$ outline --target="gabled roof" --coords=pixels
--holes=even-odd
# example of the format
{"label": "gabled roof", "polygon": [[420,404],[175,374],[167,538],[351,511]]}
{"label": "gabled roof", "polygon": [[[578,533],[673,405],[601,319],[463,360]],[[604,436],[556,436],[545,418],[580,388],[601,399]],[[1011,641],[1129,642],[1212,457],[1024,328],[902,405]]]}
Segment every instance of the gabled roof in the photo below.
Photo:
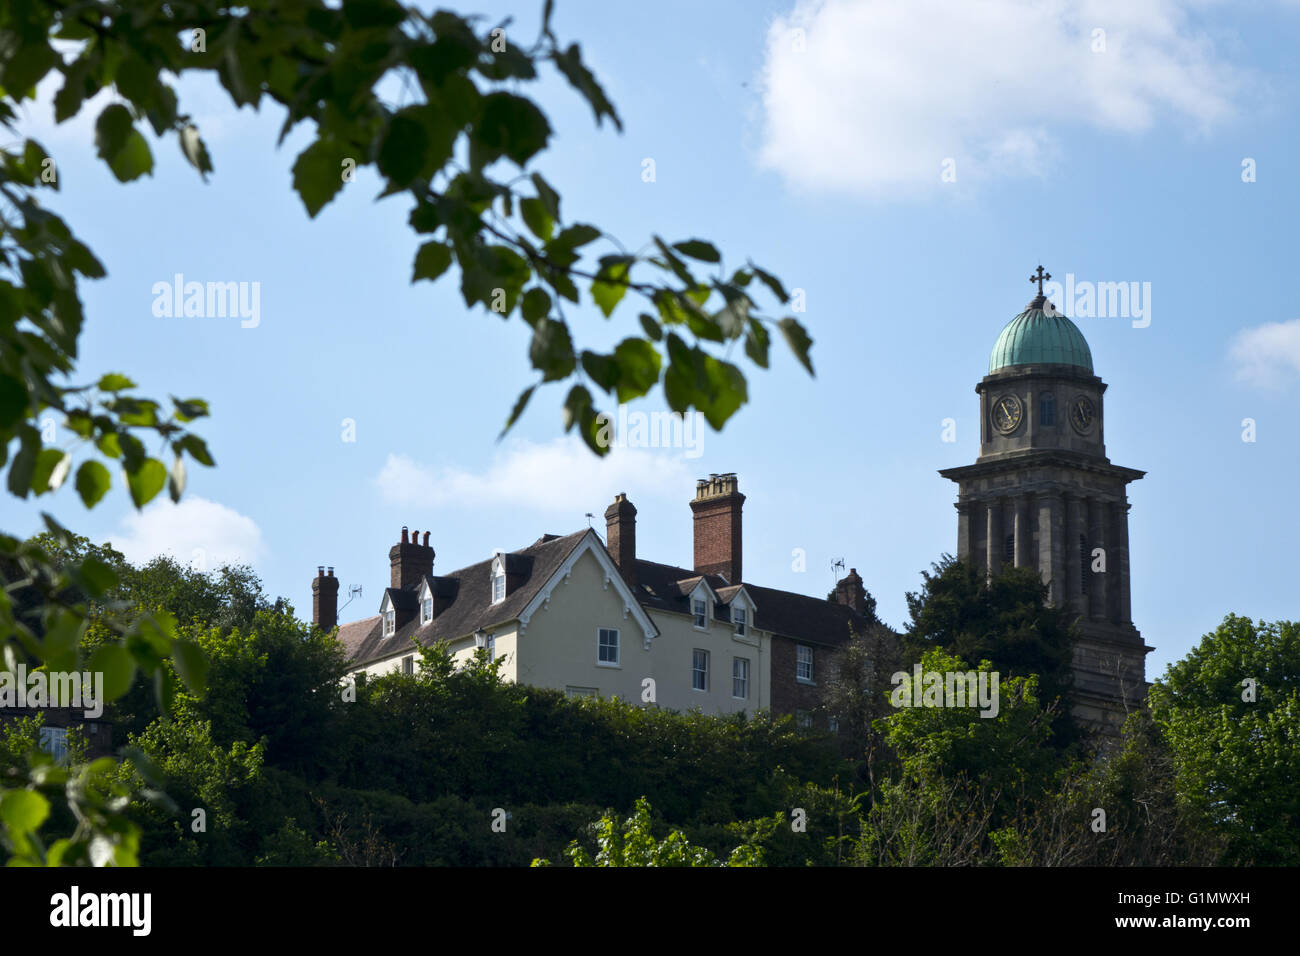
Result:
{"label": "gabled roof", "polygon": [[[425,646],[441,639],[452,639],[516,619],[590,531],[585,530],[564,536],[545,535],[533,544],[515,553],[520,557],[513,567],[528,567],[527,577],[498,604],[491,604],[491,569],[496,556],[445,575],[423,579],[422,583],[431,583],[442,594],[454,597],[449,606],[430,623],[422,625],[417,617],[400,627],[392,637],[382,636],[382,619],[379,615],[342,625],[339,629],[339,639],[350,662],[355,665],[365,664],[410,650],[413,635]],[[386,594],[398,608],[397,602],[409,600],[409,611],[418,609],[417,592],[388,588]]]}
{"label": "gabled roof", "polygon": [[782,636],[817,644],[836,645],[846,642],[853,633],[864,633],[873,622],[850,607],[821,598],[749,584],[728,585],[719,575],[700,575],[691,570],[638,559],[637,563],[638,595],[647,607],[685,614],[689,613],[688,596],[700,579],[706,580],[723,603],[715,608],[715,617],[726,620],[729,613],[726,605],[743,590],[756,610],[752,627]]}
{"label": "gabled roof", "polygon": [[385,590],[385,598],[381,602],[381,610],[386,600],[395,610],[406,611],[415,611],[418,607],[418,596],[413,592],[390,587]]}
{"label": "gabled roof", "polygon": [[[431,623],[422,626],[417,618],[403,625],[392,637],[382,637],[382,619],[379,615],[340,626],[339,638],[352,665],[363,665],[401,653],[409,653],[413,635],[425,646],[441,639],[453,639],[519,619],[524,626],[534,610],[550,596],[546,586],[575,554],[586,535],[592,535],[597,556],[613,567],[601,541],[589,528],[564,536],[544,535],[528,547],[509,554],[508,571],[527,575],[500,604],[491,605],[491,572],[496,556],[446,575],[422,578],[421,585],[453,600]],[[751,627],[803,642],[832,646],[843,644],[855,633],[862,634],[875,622],[844,605],[822,598],[748,584],[729,585],[721,575],[701,575],[689,569],[637,559],[636,574],[638,582],[630,608],[650,638],[658,631],[642,608],[690,614],[689,595],[702,580],[719,598],[714,609],[715,620],[729,620],[729,602],[743,590],[756,610]],[[418,611],[418,592],[389,589],[395,607]]]}

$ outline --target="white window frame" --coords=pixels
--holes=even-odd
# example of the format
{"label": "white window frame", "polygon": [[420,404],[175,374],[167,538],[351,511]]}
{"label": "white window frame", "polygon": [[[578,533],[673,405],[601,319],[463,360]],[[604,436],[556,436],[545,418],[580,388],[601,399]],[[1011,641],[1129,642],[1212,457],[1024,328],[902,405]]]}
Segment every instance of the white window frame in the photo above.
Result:
{"label": "white window frame", "polygon": [[[808,684],[815,684],[814,649],[811,645],[796,644],[796,678],[798,682]],[[803,673],[806,665],[807,674]],[[807,659],[804,659],[805,651]]]}
{"label": "white window frame", "polygon": [[[597,653],[596,662],[598,666],[617,668],[621,667],[621,638],[619,628],[597,627]],[[611,645],[614,651],[614,660],[610,661],[602,659],[602,652]],[[613,641],[612,645],[601,640],[606,633],[613,633]]]}
{"label": "white window frame", "polygon": [[414,657],[413,655],[409,655],[402,658],[402,673],[405,675],[413,675],[415,667]]}
{"label": "white window frame", "polygon": [[506,577],[503,570],[497,570],[493,572],[492,583],[492,605],[501,603],[506,598]]}
{"label": "white window frame", "polygon": [[383,637],[389,637],[394,636],[396,631],[395,616],[395,609],[390,607],[383,612]]}
{"label": "white window frame", "polygon": [[566,697],[598,697],[599,693],[598,688],[577,686],[575,685],[566,685],[565,690]]}
{"label": "white window frame", "polygon": [[433,598],[427,595],[422,602],[422,623],[428,624],[433,618]]}
{"label": "white window frame", "polygon": [[742,606],[732,608],[732,616],[735,627],[735,633],[740,636],[745,636],[747,632],[747,609]]}
{"label": "white window frame", "polygon": [[[692,652],[691,685],[693,690],[707,693],[709,689],[709,651],[705,649],[694,648]],[[696,676],[701,674],[703,686],[696,686]],[[701,657],[703,661],[703,667],[697,667],[697,662]]]}
{"label": "white window frame", "polygon": [[692,614],[694,627],[701,630],[706,630],[708,623],[708,599],[692,598]]}
{"label": "white window frame", "polygon": [[[747,700],[748,696],[750,672],[750,662],[748,658],[733,657],[733,679],[732,698],[739,700]],[[741,694],[736,693],[738,685],[743,689]]]}

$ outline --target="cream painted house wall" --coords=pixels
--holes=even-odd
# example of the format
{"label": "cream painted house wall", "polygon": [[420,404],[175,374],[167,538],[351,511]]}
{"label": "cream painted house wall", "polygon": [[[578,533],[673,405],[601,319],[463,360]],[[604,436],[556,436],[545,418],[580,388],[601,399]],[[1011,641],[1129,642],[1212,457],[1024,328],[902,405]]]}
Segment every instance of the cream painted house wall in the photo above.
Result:
{"label": "cream painted house wall", "polygon": [[[770,637],[751,628],[745,638],[736,637],[731,623],[709,620],[703,629],[694,626],[694,616],[652,609],[649,613],[660,631],[653,650],[659,704],[680,711],[697,706],[706,713],[754,712],[770,708]],[[692,684],[692,659],[696,648],[708,652],[708,691],[696,691]],[[749,689],[746,699],[733,698],[733,657],[749,660]]]}
{"label": "cream painted house wall", "polygon": [[[654,680],[654,703],[663,708],[682,711],[698,708],[706,714],[751,713],[770,707],[770,637],[753,629],[743,638],[735,636],[733,625],[710,618],[705,628],[695,628],[692,615],[653,610],[646,612],[634,602],[598,540],[582,552],[567,570],[562,568],[522,625],[514,620],[493,630],[496,656],[504,660],[500,674],[506,680],[575,693],[593,692],[604,698],[617,697],[638,705],[643,704],[643,679]],[[416,654],[408,642],[406,647],[394,646],[394,655],[356,670],[372,677],[401,670],[403,657]],[[609,628],[618,630],[619,659],[616,666],[598,660],[598,629]],[[692,689],[693,650],[702,649],[709,653],[708,690]],[[749,660],[749,688],[745,698],[733,697],[733,658]],[[458,666],[464,666],[475,650],[473,634],[449,642],[449,651]],[[650,640],[638,618],[652,623],[659,633]]]}
{"label": "cream painted house wall", "polygon": [[[403,658],[410,656],[415,658],[414,667],[419,667],[419,654],[409,640],[394,639],[393,656],[348,671],[352,674],[364,674],[369,678],[401,671]],[[503,658],[500,674],[504,680],[516,681],[516,663],[517,622],[510,622],[499,630],[494,631],[496,658]],[[448,642],[449,652],[458,668],[466,665],[477,648],[472,634]]]}
{"label": "cream painted house wall", "polygon": [[[633,614],[628,612],[620,578],[609,577],[592,548],[579,556],[566,577],[560,575],[548,597],[531,616],[518,643],[518,682],[557,689],[584,688],[593,690],[603,697],[617,697],[640,704],[643,678],[653,676],[652,659],[654,651],[645,649],[645,633]],[[598,632],[601,627],[618,630],[619,660],[617,666],[598,662]]]}

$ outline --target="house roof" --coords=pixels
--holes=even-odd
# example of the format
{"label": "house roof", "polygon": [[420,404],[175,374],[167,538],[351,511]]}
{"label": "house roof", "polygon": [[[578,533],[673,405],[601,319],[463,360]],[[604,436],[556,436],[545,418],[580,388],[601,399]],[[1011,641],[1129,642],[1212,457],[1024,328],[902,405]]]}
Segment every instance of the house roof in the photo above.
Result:
{"label": "house roof", "polygon": [[[528,547],[512,553],[518,559],[508,563],[509,573],[524,573],[528,576],[515,586],[503,602],[491,604],[491,568],[496,556],[447,574],[426,579],[440,596],[454,594],[453,600],[431,623],[421,625],[418,616],[402,626],[390,637],[382,636],[382,618],[378,615],[339,626],[339,639],[349,660],[358,665],[373,662],[410,649],[412,636],[425,646],[441,639],[452,639],[516,619],[589,531],[585,530],[564,536],[545,535]],[[415,592],[390,589],[385,589],[388,595],[409,595],[409,609],[417,609],[418,600]],[[405,597],[393,597],[394,606],[400,607],[398,600],[406,601]]]}
{"label": "house roof", "polygon": [[[491,605],[491,569],[496,556],[447,574],[423,579],[437,595],[453,598],[430,624],[421,625],[418,616],[399,627],[393,637],[382,636],[382,618],[378,615],[340,626],[339,638],[350,661],[359,666],[411,650],[412,636],[425,646],[441,639],[452,639],[518,619],[591,530],[586,529],[565,536],[545,535],[526,548],[510,553],[508,572],[526,575],[499,605]],[[798,593],[747,584],[743,587],[757,608],[752,627],[803,642],[832,646],[846,642],[854,631],[861,634],[874,622],[843,604]],[[742,589],[741,585],[730,585],[719,574],[700,575],[693,570],[637,559],[635,596],[643,608],[689,614],[689,594],[702,579],[727,603]],[[419,609],[416,592],[385,589],[396,608]],[[716,620],[729,620],[730,609],[725,602],[714,607]]]}
{"label": "house roof", "polygon": [[[687,596],[703,576],[722,601],[729,602],[743,587],[758,608],[752,626],[781,636],[818,644],[835,645],[846,642],[853,632],[862,634],[873,622],[846,605],[798,593],[747,584],[730,585],[719,575],[700,575],[691,570],[644,560],[637,560],[638,597],[646,607],[686,614],[690,612]],[[715,608],[715,618],[727,620],[729,612],[723,604]]]}

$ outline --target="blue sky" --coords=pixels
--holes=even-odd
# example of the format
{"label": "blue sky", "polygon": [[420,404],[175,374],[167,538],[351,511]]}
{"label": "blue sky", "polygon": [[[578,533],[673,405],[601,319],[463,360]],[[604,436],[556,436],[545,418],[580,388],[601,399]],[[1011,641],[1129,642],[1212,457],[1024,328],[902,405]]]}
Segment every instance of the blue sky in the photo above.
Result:
{"label": "blue sky", "polygon": [[[403,524],[430,531],[442,570],[578,528],[624,490],[639,508],[638,553],[651,560],[690,565],[693,480],[712,472],[737,471],[745,495],[745,577],[754,583],[825,595],[836,558],[858,569],[888,623],[906,622],[904,594],[956,539],[955,487],[936,472],[977,457],[977,384],[999,330],[1030,298],[1029,272],[1040,262],[1059,278],[1150,283],[1150,325],[1137,329],[1127,317],[1077,317],[1107,390],[1106,449],[1113,462],[1149,472],[1130,489],[1133,617],[1149,645],[1152,679],[1229,613],[1295,619],[1300,373],[1300,306],[1286,293],[1297,213],[1297,80],[1292,65],[1300,6],[1286,3],[1024,3],[602,3],[559,0],[555,24],[562,38],[577,39],[625,120],[625,133],[595,127],[588,107],[558,81],[537,89],[557,132],[539,167],[562,194],[566,219],[594,222],[635,248],[651,235],[712,238],[732,265],[751,257],[805,292],[816,379],[779,348],[771,371],[750,374],[750,402],[721,434],[706,430],[698,458],[680,449],[619,450],[600,463],[560,432],[561,386],[542,390],[508,440],[495,441],[518,390],[530,382],[525,325],[465,309],[453,280],[409,285],[414,237],[402,198],[375,203],[376,181],[363,174],[312,222],[290,189],[290,166],[307,139],[297,134],[278,150],[279,109],[233,112],[213,83],[186,82],[181,98],[207,137],[217,171],[204,185],[171,141],[155,144],[155,175],[122,187],[92,155],[93,112],[54,128],[47,94],[29,113],[27,129],[59,162],[62,190],[53,204],[107,264],[109,278],[83,288],[88,311],[79,382],[113,369],[131,373],[147,396],[204,396],[214,411],[202,427],[220,467],[191,469],[187,501],[134,514],[120,487],[88,514],[69,487],[32,505],[3,501],[5,529],[38,531],[40,509],[139,558],[159,551],[251,560],[268,588],[310,615],[310,581],[320,563],[365,590],[343,619],[373,614],[388,578],[387,551]],[[152,286],[179,272],[191,280],[260,282],[260,322],[154,316]],[[589,309],[576,319],[577,334],[601,346],[633,332],[636,310],[625,306],[608,323]],[[520,37],[532,40],[541,4],[479,4],[486,14],[514,13]],[[957,441],[941,441],[945,418],[956,420]],[[342,441],[344,418],[355,421],[356,442]],[[655,182],[642,181],[643,159],[655,160]],[[1256,441],[1242,441],[1244,418],[1256,422]]]}

